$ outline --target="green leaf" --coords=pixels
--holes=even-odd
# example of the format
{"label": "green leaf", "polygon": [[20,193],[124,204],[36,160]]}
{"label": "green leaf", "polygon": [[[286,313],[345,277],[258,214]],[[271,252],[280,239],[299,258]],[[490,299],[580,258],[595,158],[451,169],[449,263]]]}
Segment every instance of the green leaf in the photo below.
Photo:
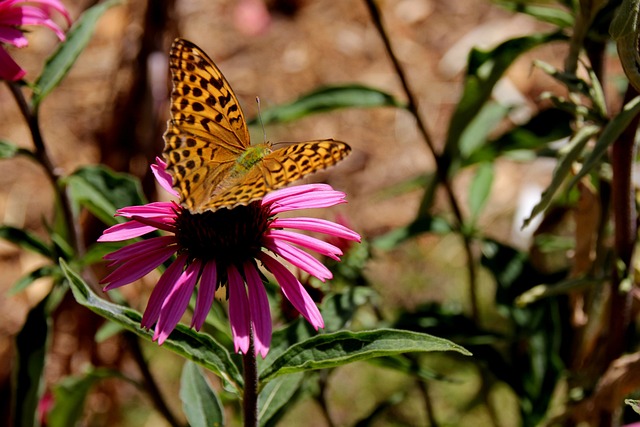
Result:
{"label": "green leaf", "polygon": [[490,101],[484,105],[477,115],[467,127],[460,137],[460,151],[463,158],[467,157],[473,152],[483,145],[487,143],[488,136],[506,116],[509,112],[510,108],[506,106]]}
{"label": "green leaf", "polygon": [[48,298],[44,298],[41,302],[31,309],[21,330],[16,337],[16,365],[14,411],[14,427],[27,427],[40,426],[37,417],[37,407],[44,390],[44,379],[43,375],[50,324],[50,319],[48,313]]}
{"label": "green leaf", "polygon": [[528,36],[511,39],[488,51],[484,51],[473,48],[469,55],[462,97],[458,103],[450,121],[445,146],[445,159],[451,164],[460,161],[460,143],[461,137],[470,124],[490,97],[494,87],[507,69],[520,55],[533,48],[549,42],[560,40],[566,38],[562,33],[557,32],[549,34],[535,34]]}
{"label": "green leaf", "polygon": [[32,152],[26,149],[24,149],[3,140],[0,140],[0,159],[7,159],[12,158],[20,154],[25,155],[30,157],[34,156]]}
{"label": "green leaf", "polygon": [[286,408],[291,406],[291,403],[300,389],[305,375],[301,372],[293,374],[279,377],[267,383],[258,396],[258,417],[260,426],[270,426],[274,425],[284,413]]}
{"label": "green leaf", "polygon": [[572,27],[574,23],[574,19],[570,12],[559,8],[543,5],[531,4],[531,2],[526,0],[497,0],[496,3],[500,6],[510,11],[522,13],[532,16],[540,21],[552,24],[562,28],[567,28]]}
{"label": "green leaf", "polygon": [[[213,372],[227,382],[229,386],[237,390],[243,384],[243,380],[228,351],[209,335],[197,332],[183,325],[179,324],[162,346],[163,347],[199,364]],[[71,270],[64,260],[60,260],[61,266],[68,280],[74,296],[77,302],[105,318],[119,324],[128,330],[147,340],[152,341],[153,332],[140,327],[141,314],[135,310],[109,302],[95,295],[84,281],[80,278],[78,274]]]}
{"label": "green leaf", "polygon": [[357,310],[368,302],[376,294],[374,290],[368,287],[360,286],[351,286],[340,293],[332,294],[323,300],[321,311],[322,316],[325,321],[325,325],[324,330],[328,332],[336,331],[345,327],[352,319]]}
{"label": "green leaf", "polygon": [[86,10],[73,25],[66,35],[66,40],[58,45],[58,49],[54,53],[46,62],[42,73],[35,83],[34,91],[32,99],[32,105],[35,110],[45,97],[60,83],[88,43],[93,33],[95,27],[98,20],[106,10],[120,2],[120,0],[111,0],[96,5]]}
{"label": "green leaf", "polygon": [[582,153],[586,145],[591,138],[599,132],[600,128],[596,126],[590,125],[579,129],[563,150],[564,156],[560,158],[558,163],[553,173],[552,181],[542,194],[540,200],[534,207],[529,217],[524,221],[523,228],[527,226],[534,217],[545,210],[551,202],[553,197],[571,170],[572,165]]}
{"label": "green leaf", "polygon": [[580,170],[569,183],[569,189],[582,178],[593,170],[607,150],[610,145],[615,142],[625,129],[629,126],[632,121],[640,112],[640,95],[630,101],[625,105],[620,113],[611,119],[602,132],[591,153],[584,163]]}
{"label": "green leaf", "polygon": [[180,396],[182,403],[184,412],[191,427],[219,427],[225,425],[224,418],[224,411],[221,403],[217,395],[200,369],[197,365],[188,360],[184,365],[181,377],[180,386]]}
{"label": "green leaf", "polygon": [[20,292],[25,289],[30,285],[37,280],[42,278],[47,277],[57,276],[61,274],[60,270],[57,266],[53,265],[46,265],[32,271],[26,275],[20,278],[11,288],[8,293],[9,296],[12,296]]}
{"label": "green leaf", "polygon": [[439,234],[444,234],[449,232],[453,229],[446,219],[437,216],[425,215],[415,220],[407,226],[403,227],[399,227],[375,239],[372,244],[375,247],[382,250],[390,250],[403,242],[420,234],[431,232]]}
{"label": "green leaf", "polygon": [[472,219],[474,220],[478,217],[485,205],[490,194],[494,176],[494,172],[493,163],[481,163],[477,169],[473,180],[470,186],[468,197],[469,208],[471,213]]}
{"label": "green leaf", "polygon": [[[367,108],[388,106],[393,107],[405,107],[391,95],[376,89],[361,85],[348,85],[324,87],[306,94],[291,103],[279,106],[262,111],[261,115],[263,124],[282,123],[292,121],[313,114],[343,108]],[[252,119],[249,124],[256,124],[257,119]]]}
{"label": "green leaf", "polygon": [[270,364],[262,367],[260,374],[261,381],[265,382],[282,375],[310,370],[335,367],[361,360],[410,352],[451,351],[456,351],[465,355],[471,355],[466,349],[445,339],[414,332],[389,329],[378,329],[378,330],[358,332],[343,331],[315,336],[292,346]]}
{"label": "green leaf", "polygon": [[23,248],[40,254],[51,259],[53,254],[50,248],[46,244],[33,234],[25,230],[9,226],[0,226],[0,237]]}
{"label": "green leaf", "polygon": [[464,166],[482,162],[491,162],[501,155],[511,151],[533,150],[538,151],[543,150],[551,142],[571,136],[572,132],[571,123],[573,116],[563,110],[555,108],[549,108],[539,112],[526,123],[509,130],[503,134],[488,142],[469,155],[464,161]]}
{"label": "green leaf", "polygon": [[66,179],[70,190],[70,194],[73,201],[85,207],[99,219],[108,225],[115,225],[118,221],[113,215],[117,209],[125,206],[140,205],[145,203],[144,197],[139,182],[128,174],[114,172],[104,166],[86,166],[76,171]]}
{"label": "green leaf", "polygon": [[98,369],[92,369],[84,375],[66,377],[55,385],[53,389],[54,401],[54,405],[47,417],[48,426],[53,427],[65,427],[78,425],[82,417],[85,402],[87,395],[94,384],[103,379],[112,377],[123,378],[119,372],[108,369],[100,368]]}
{"label": "green leaf", "polygon": [[640,414],[640,400],[629,399],[625,399],[624,403],[627,405],[631,406],[631,407],[636,413]]}

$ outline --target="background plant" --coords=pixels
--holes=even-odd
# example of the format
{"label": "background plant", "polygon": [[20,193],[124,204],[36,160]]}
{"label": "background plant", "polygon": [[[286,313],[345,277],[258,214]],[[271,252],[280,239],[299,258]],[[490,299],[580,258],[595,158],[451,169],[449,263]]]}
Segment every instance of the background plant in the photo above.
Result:
{"label": "background plant", "polygon": [[[307,54],[322,56],[291,41],[273,62],[274,74],[240,84],[222,63],[221,67],[247,104],[256,94],[262,96],[264,121],[271,139],[301,139],[321,127],[335,130],[326,136],[348,141],[356,148],[355,159],[325,178],[341,184],[354,195],[347,219],[370,240],[350,249],[344,263],[332,267],[337,279],[320,289],[327,334],[315,337],[303,321],[286,322],[286,310],[267,359],[259,370],[264,381],[259,416],[264,425],[296,422],[296,411],[317,410],[319,425],[478,425],[588,424],[605,426],[638,419],[622,402],[639,387],[632,376],[637,363],[634,308],[636,220],[635,187],[632,179],[638,106],[637,91],[626,81],[613,48],[629,31],[608,33],[620,1],[477,2],[482,18],[503,32],[500,40],[468,52],[463,80],[439,89],[426,59],[447,30],[485,28],[460,2],[353,2],[357,19],[338,31],[326,16],[310,20],[314,5],[301,5],[288,9],[276,2],[256,36],[239,36],[251,23],[242,19],[205,48],[215,59],[227,56],[235,70],[261,67],[233,62],[240,48],[266,41],[274,54],[283,40],[268,34],[287,24],[316,22],[316,34],[333,34],[345,56],[363,58],[369,49],[387,69],[387,79],[374,79],[365,63],[362,68],[315,63],[321,73],[295,73]],[[145,167],[158,151],[167,110],[162,104],[163,80],[153,74],[155,53],[167,55],[158,35],[175,36],[175,23],[184,24],[183,36],[202,42],[186,32],[200,20],[179,1],[123,4],[101,3],[83,14],[30,88],[10,86],[16,102],[3,102],[3,111],[20,107],[32,130],[46,111],[63,108],[56,94],[75,100],[82,82],[65,73],[92,50],[89,38],[100,21],[122,12],[145,30],[135,36],[137,52],[120,52],[122,69],[130,73],[97,139],[101,164],[142,177],[142,186],[131,176],[76,160],[66,163],[67,173],[53,167],[29,144],[14,145],[13,135],[2,135],[3,167],[24,157],[35,159],[55,184],[53,194],[36,196],[57,201],[36,222],[2,226],[1,237],[48,260],[26,271],[11,289],[13,300],[28,295],[30,310],[15,337],[14,425],[34,425],[37,402],[54,401],[46,423],[69,426],[83,417],[89,424],[140,424],[141,414],[114,395],[148,396],[167,425],[199,424],[225,416],[228,424],[238,424],[238,390],[242,383],[221,306],[215,305],[203,335],[180,327],[160,350],[137,338],[151,335],[138,327],[144,296],[115,296],[112,303],[95,287],[100,257],[115,247],[92,244],[118,207],[141,203],[154,195]],[[544,183],[523,218],[514,221],[532,232],[531,244],[517,244],[511,232],[511,217],[494,207],[527,170]],[[399,333],[387,328],[431,334],[459,344],[474,354],[469,358],[453,352],[398,354],[410,350],[437,350],[458,348],[436,339],[399,347]],[[527,99],[503,96],[509,81],[518,81],[518,66],[532,80]],[[205,366],[214,376],[187,362],[178,381],[161,368],[177,360],[167,349]],[[59,123],[41,132],[55,156],[65,158]],[[60,339],[74,337],[80,358],[60,367]],[[365,340],[375,347],[369,352],[336,354],[338,346]],[[93,399],[101,397],[120,410],[101,421]],[[316,75],[296,93],[284,83]],[[516,22],[529,31],[510,37],[507,22]],[[42,294],[34,283],[46,276],[53,284]],[[295,366],[293,348],[312,365]],[[79,120],[74,130],[90,129],[96,122]],[[336,345],[316,360],[317,345]],[[339,394],[355,381],[356,398]],[[379,356],[344,368],[337,366],[368,356]],[[546,159],[554,164],[553,172],[539,169]],[[221,5],[228,18],[236,12],[231,5]],[[95,118],[95,111],[78,109],[75,113]],[[79,318],[84,327],[64,331]],[[635,10],[626,2],[622,9],[631,17]],[[332,51],[318,37],[314,46]],[[163,384],[181,384],[179,393]],[[513,192],[524,197],[525,185]],[[94,81],[86,94],[98,91]],[[367,396],[371,383],[378,393]],[[179,394],[182,410],[173,402]]]}

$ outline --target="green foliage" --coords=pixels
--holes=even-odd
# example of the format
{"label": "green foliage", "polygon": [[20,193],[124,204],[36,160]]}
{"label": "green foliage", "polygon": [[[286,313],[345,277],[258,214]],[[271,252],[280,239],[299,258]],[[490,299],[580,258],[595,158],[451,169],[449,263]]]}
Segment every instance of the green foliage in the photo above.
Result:
{"label": "green foliage", "polygon": [[204,374],[197,365],[188,361],[184,364],[181,378],[180,391],[180,397],[182,401],[184,412],[191,427],[216,427],[225,425],[223,407],[215,391],[211,386]]}

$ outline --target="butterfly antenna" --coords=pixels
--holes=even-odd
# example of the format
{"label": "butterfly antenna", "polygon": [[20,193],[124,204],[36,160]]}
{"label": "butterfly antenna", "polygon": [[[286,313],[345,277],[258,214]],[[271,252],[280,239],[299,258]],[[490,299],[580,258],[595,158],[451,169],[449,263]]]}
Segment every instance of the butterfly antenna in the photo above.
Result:
{"label": "butterfly antenna", "polygon": [[260,99],[257,95],[256,97],[257,107],[258,111],[258,115],[259,121],[261,125],[263,132],[263,140],[266,144],[267,140],[266,133],[264,125],[262,118],[261,111]]}

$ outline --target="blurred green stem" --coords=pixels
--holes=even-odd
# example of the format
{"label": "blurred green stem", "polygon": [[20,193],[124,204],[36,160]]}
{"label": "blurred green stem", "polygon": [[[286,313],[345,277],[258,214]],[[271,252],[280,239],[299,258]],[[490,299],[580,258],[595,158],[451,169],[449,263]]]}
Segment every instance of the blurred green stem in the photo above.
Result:
{"label": "blurred green stem", "polygon": [[253,331],[252,327],[249,336],[250,343],[247,353],[242,355],[243,365],[244,386],[243,397],[244,427],[257,427],[258,425],[257,407],[258,389],[257,362],[254,341]]}
{"label": "blurred green stem", "polygon": [[26,121],[30,131],[35,149],[33,157],[44,169],[47,176],[50,180],[57,198],[60,204],[68,234],[68,239],[77,256],[83,255],[85,251],[84,243],[81,237],[81,233],[79,225],[73,215],[71,202],[68,195],[66,186],[62,185],[60,181],[61,176],[58,169],[54,164],[51,159],[46,148],[39,126],[38,111],[31,108],[27,102],[19,85],[14,82],[7,82],[8,86],[16,101]]}
{"label": "blurred green stem", "polygon": [[467,262],[471,316],[475,321],[479,323],[479,316],[475,259],[472,249],[472,239],[464,229],[464,218],[449,178],[451,160],[445,152],[439,153],[435,146],[425,123],[420,114],[416,98],[410,87],[405,73],[392,48],[389,37],[384,27],[379,9],[375,0],[365,0],[373,22],[383,42],[397,74],[401,82],[408,101],[407,108],[416,120],[418,128],[434,159],[436,166],[436,174],[438,181],[444,188],[450,205],[457,222],[457,227],[462,239]]}

